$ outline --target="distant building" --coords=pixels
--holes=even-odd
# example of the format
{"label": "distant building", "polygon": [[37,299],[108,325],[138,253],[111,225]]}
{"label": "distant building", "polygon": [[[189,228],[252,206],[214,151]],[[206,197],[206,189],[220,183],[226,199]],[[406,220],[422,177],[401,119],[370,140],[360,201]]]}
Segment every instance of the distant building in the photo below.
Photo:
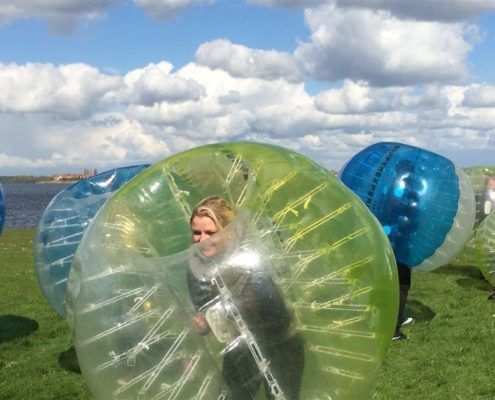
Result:
{"label": "distant building", "polygon": [[61,181],[59,182],[68,181],[77,181],[83,179],[88,178],[95,175],[91,173],[89,169],[84,169],[84,172],[81,174],[74,174],[70,173],[60,174],[56,174],[52,175],[52,180],[55,181]]}

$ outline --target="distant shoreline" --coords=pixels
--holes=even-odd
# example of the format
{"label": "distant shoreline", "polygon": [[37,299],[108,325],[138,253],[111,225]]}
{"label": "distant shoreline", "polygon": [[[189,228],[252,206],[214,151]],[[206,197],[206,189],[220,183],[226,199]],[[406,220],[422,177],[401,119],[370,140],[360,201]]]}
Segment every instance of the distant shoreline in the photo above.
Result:
{"label": "distant shoreline", "polygon": [[57,184],[71,184],[76,182],[79,180],[55,180],[50,177],[44,176],[36,177],[38,176],[0,176],[0,183],[4,184],[5,183],[24,183]]}
{"label": "distant shoreline", "polygon": [[22,180],[0,180],[1,185],[2,184],[19,183],[42,184],[55,184],[62,183],[60,184],[69,183],[73,183],[76,181],[40,181]]}
{"label": "distant shoreline", "polygon": [[0,180],[1,185],[2,184],[11,184],[15,183],[20,184],[64,184],[72,184],[78,182],[76,181],[54,181],[56,180],[50,181],[12,181],[14,180],[4,181]]}
{"label": "distant shoreline", "polygon": [[[33,182],[31,183],[42,184],[71,184],[76,182],[78,181],[58,181],[52,180],[54,181],[45,181]],[[17,183],[19,183],[18,181]]]}

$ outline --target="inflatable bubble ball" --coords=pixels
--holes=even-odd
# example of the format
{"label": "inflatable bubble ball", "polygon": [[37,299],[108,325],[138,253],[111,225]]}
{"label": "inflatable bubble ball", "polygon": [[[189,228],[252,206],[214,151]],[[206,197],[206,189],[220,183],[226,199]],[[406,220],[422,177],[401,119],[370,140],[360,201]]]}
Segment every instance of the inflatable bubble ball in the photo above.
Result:
{"label": "inflatable bubble ball", "polygon": [[378,219],[389,238],[397,261],[419,271],[429,271],[446,264],[458,254],[470,236],[474,222],[475,207],[472,187],[466,175],[447,158],[429,151],[405,144],[390,142],[381,142],[367,147],[353,157],[339,173],[342,182],[355,192]]}
{"label": "inflatable bubble ball", "polygon": [[83,375],[93,396],[98,399],[259,399],[268,393],[279,399],[369,399],[377,371],[390,344],[398,312],[398,290],[397,271],[390,244],[377,221],[357,197],[327,170],[302,155],[286,149],[262,144],[237,142],[207,145],[174,155],[146,169],[108,200],[90,225],[79,246],[70,272],[67,301],[67,318],[74,335],[74,342]]}
{"label": "inflatable bubble ball", "polygon": [[475,198],[476,210],[476,214],[474,228],[475,231],[484,219],[495,210],[495,166],[491,167],[487,166],[479,166],[466,168],[463,170],[469,179],[472,186]]}
{"label": "inflatable bubble ball", "polygon": [[34,254],[35,269],[40,286],[49,303],[61,316],[65,316],[65,304],[66,286],[72,261],[82,236],[95,215],[111,194],[149,165],[138,165],[109,170],[88,178],[83,179],[64,189],[53,198],[43,213],[37,228],[35,237]]}
{"label": "inflatable bubble ball", "polygon": [[478,266],[486,280],[493,286],[495,286],[495,212],[492,212],[487,216],[479,226],[475,233],[474,239],[475,259],[476,262],[472,265]]}
{"label": "inflatable bubble ball", "polygon": [[452,263],[459,265],[463,265],[474,266],[480,269],[485,279],[493,285],[495,285],[495,221],[494,217],[495,205],[495,167],[483,166],[464,168],[464,170],[470,181],[473,188],[476,205],[476,212],[474,228],[472,234],[462,250]]}
{"label": "inflatable bubble ball", "polygon": [[461,252],[460,252],[451,263],[459,265],[475,265],[476,263],[474,248],[474,240],[476,231],[482,222],[491,212],[493,207],[490,198],[490,188],[489,186],[492,176],[495,183],[495,167],[481,166],[476,166],[463,169],[470,182],[473,189],[475,200],[475,221],[472,233]]}

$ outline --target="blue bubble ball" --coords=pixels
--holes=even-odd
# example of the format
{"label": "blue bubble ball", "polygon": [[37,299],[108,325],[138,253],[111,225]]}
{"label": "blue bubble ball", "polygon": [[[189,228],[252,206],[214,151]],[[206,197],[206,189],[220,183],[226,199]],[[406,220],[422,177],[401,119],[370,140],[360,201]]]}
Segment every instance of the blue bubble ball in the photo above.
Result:
{"label": "blue bubble ball", "polygon": [[34,254],[35,269],[41,289],[50,304],[61,316],[65,316],[65,303],[66,285],[73,258],[81,239],[89,224],[110,195],[150,165],[146,164],[113,169],[79,181],[63,190],[54,197],[45,210],[38,225],[35,237]]}
{"label": "blue bubble ball", "polygon": [[353,157],[342,169],[339,174],[341,181],[357,194],[380,222],[391,243],[397,261],[410,267],[422,271],[430,271],[449,262],[462,248],[468,239],[473,228],[475,213],[474,194],[469,180],[461,169],[456,167],[450,160],[438,154],[416,147],[396,142],[380,142],[367,147]]}

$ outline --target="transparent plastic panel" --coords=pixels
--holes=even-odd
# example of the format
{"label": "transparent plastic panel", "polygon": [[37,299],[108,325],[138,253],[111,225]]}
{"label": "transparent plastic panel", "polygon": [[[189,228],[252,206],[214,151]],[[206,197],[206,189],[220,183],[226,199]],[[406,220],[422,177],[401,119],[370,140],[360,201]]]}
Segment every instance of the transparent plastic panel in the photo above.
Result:
{"label": "transparent plastic panel", "polygon": [[[242,142],[211,145],[180,153],[150,167],[109,199],[92,222],[79,246],[69,277],[67,312],[81,369],[92,395],[98,399],[264,399],[268,391],[278,399],[363,399],[371,396],[377,371],[387,352],[395,326],[398,308],[398,286],[396,265],[389,242],[378,222],[357,197],[328,171],[307,158],[289,150],[273,146]],[[221,196],[237,207],[238,214],[226,228],[209,239],[193,245],[189,224],[191,211],[200,200],[211,195]],[[207,323],[200,329],[195,321],[200,314]]]}
{"label": "transparent plastic panel", "polygon": [[37,228],[35,237],[34,254],[35,267],[38,280],[43,293],[52,307],[61,315],[65,317],[65,298],[67,281],[70,269],[76,250],[85,231],[96,214],[111,194],[149,165],[139,165],[113,169],[79,181],[63,190],[53,198],[43,213]]}
{"label": "transparent plastic panel", "polygon": [[352,158],[340,172],[340,178],[348,187],[356,193],[378,219],[389,238],[397,261],[412,268],[417,267],[421,270],[431,270],[445,264],[455,256],[468,238],[474,219],[474,200],[471,187],[466,179],[460,181],[459,174],[451,161],[437,154],[415,147],[399,143],[383,142],[367,147]]}
{"label": "transparent plastic panel", "polygon": [[462,169],[456,167],[456,172],[458,176],[460,194],[457,212],[450,230],[447,234],[443,243],[438,247],[433,255],[414,268],[417,270],[424,272],[430,271],[440,266],[448,264],[458,256],[472,235],[472,232],[475,220],[475,202],[472,187],[468,178],[465,174]]}

